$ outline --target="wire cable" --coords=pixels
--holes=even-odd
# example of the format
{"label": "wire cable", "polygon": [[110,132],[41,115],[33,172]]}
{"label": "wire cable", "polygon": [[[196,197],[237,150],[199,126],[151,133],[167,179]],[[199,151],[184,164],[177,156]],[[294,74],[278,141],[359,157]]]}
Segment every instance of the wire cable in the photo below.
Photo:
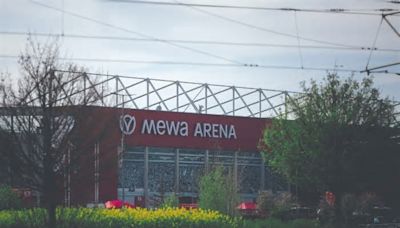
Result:
{"label": "wire cable", "polygon": [[[62,37],[69,38],[86,39],[109,40],[129,41],[146,42],[159,42],[158,40],[147,38],[128,37],[116,36],[85,35],[81,34],[71,34],[66,33],[62,34],[37,32],[28,32],[6,31],[0,31],[0,34],[5,35],[30,36],[28,35],[47,37]],[[270,43],[238,42],[219,41],[195,40],[164,39],[161,39],[169,42],[187,44],[210,45],[242,46],[245,47],[261,47],[284,48],[294,48],[298,49],[299,45]],[[382,48],[374,47],[374,48],[362,46],[352,47],[340,47],[317,45],[306,45],[302,44],[299,46],[303,49],[323,49],[343,51],[369,51],[372,49],[378,52],[400,52],[400,49],[396,49]]]}
{"label": "wire cable", "polygon": [[[380,31],[383,21],[383,16],[382,16],[376,32],[375,37],[373,41],[372,48],[376,45],[377,39],[379,35]],[[366,65],[366,69],[368,69],[371,58],[372,57],[373,49],[371,49],[371,50],[368,57]]]}
{"label": "wire cable", "polygon": [[129,33],[134,34],[138,36],[153,40],[159,42],[167,44],[178,48],[187,50],[193,52],[211,57],[229,62],[234,64],[245,65],[244,63],[228,58],[210,53],[202,50],[200,50],[182,45],[171,42],[167,40],[160,39],[146,34],[128,29],[108,23],[95,19],[85,16],[69,11],[68,11],[51,6],[32,0],[31,1],[31,2],[37,5],[50,9],[61,12],[88,21],[102,25],[108,27]]}
{"label": "wire cable", "polygon": [[376,16],[380,16],[382,13],[371,13],[374,12],[389,12],[398,11],[398,9],[383,8],[381,9],[345,9],[341,8],[321,9],[312,9],[290,8],[284,8],[262,7],[249,6],[229,5],[205,4],[188,3],[174,2],[147,1],[137,0],[107,0],[113,2],[131,3],[140,4],[158,5],[171,6],[188,6],[208,8],[238,9],[252,10],[275,11],[293,11],[313,13],[319,13],[342,14],[350,14],[359,15]]}
{"label": "wire cable", "polygon": [[303,59],[303,57],[300,44],[299,31],[298,25],[297,14],[295,10],[294,12],[295,26],[296,30],[297,40],[298,45],[298,49],[300,61],[300,65],[303,69],[304,66]]}
{"label": "wire cable", "polygon": [[[343,72],[348,72],[355,73],[360,71],[356,69],[338,69],[318,67],[305,67],[282,65],[274,65],[252,64],[243,65],[241,64],[217,63],[195,62],[173,61],[157,61],[139,60],[117,59],[112,59],[90,58],[70,58],[60,57],[57,59],[64,61],[70,61],[93,62],[98,62],[119,63],[142,64],[147,64],[170,65],[185,65],[189,66],[212,67],[246,67],[270,69],[291,70],[298,70],[321,71],[333,71],[335,70]],[[16,59],[19,57],[16,55],[0,55],[0,58],[7,58]]]}
{"label": "wire cable", "polygon": [[[246,27],[273,34],[282,36],[289,37],[296,39],[298,38],[303,40],[321,44],[337,46],[342,47],[350,47],[354,48],[355,46],[356,45],[351,45],[338,43],[334,42],[326,41],[310,38],[293,35],[294,34],[286,33],[258,26],[247,23],[218,14],[214,13],[189,5],[185,5],[185,6],[194,10],[213,17],[218,18],[222,20],[241,25],[245,27]],[[179,3],[179,2],[175,0],[175,2]]]}

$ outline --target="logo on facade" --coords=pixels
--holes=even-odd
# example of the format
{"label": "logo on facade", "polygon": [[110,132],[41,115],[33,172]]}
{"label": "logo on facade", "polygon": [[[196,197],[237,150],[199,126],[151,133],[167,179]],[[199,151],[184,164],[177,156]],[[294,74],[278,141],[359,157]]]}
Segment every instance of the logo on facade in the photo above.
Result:
{"label": "logo on facade", "polygon": [[120,128],[122,133],[126,135],[131,135],[134,131],[136,126],[136,122],[135,117],[127,114],[125,115],[120,117]]}

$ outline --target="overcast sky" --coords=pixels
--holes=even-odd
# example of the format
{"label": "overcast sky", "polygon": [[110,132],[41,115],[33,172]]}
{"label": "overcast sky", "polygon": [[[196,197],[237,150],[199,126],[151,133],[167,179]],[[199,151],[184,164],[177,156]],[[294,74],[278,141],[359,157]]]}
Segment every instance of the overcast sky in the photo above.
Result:
{"label": "overcast sky", "polygon": [[[240,9],[192,6],[177,6],[154,4],[142,4],[125,1],[103,0],[0,0],[0,71],[9,71],[14,75],[18,75],[16,59],[12,57],[20,54],[25,45],[28,32],[55,35],[66,34],[60,39],[64,56],[74,59],[76,63],[88,67],[90,71],[133,76],[231,85],[270,89],[300,91],[299,82],[310,78],[321,80],[326,74],[326,69],[337,69],[344,78],[352,74],[358,79],[366,75],[357,73],[366,68],[368,60],[371,68],[400,61],[400,39],[379,15],[321,13],[297,11]],[[322,10],[343,8],[363,13],[381,13],[376,9],[398,9],[400,5],[386,2],[382,0],[250,0],[201,0],[158,0],[162,2],[244,6],[274,8],[290,8]],[[383,94],[400,101],[400,76],[393,74],[374,74],[376,86],[380,88]],[[196,44],[188,42],[173,42],[170,40],[226,42],[245,43],[247,45]],[[400,31],[400,15],[386,17]],[[379,69],[394,72],[400,72],[400,66]],[[376,37],[375,47],[379,50],[372,52],[361,49],[373,46]],[[148,39],[146,41],[134,38]]]}

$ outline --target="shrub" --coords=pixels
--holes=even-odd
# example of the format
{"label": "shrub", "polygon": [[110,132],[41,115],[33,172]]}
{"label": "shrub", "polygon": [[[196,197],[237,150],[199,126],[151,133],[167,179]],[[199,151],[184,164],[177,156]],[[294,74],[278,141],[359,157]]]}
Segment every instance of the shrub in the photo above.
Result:
{"label": "shrub", "polygon": [[373,207],[376,206],[382,206],[382,203],[378,196],[375,193],[367,192],[360,195],[358,201],[358,208],[359,212],[364,213],[370,213]]}
{"label": "shrub", "polygon": [[329,205],[325,198],[325,196],[322,196],[319,203],[319,208],[317,212],[318,218],[322,224],[333,224],[336,220],[336,213],[335,208],[333,205]]}
{"label": "shrub", "polygon": [[0,187],[0,210],[9,209],[18,209],[22,207],[22,202],[18,195],[14,192],[10,186],[2,185]]}
{"label": "shrub", "polygon": [[355,195],[351,194],[344,194],[341,199],[340,204],[340,208],[341,214],[344,220],[345,224],[347,224],[351,219],[353,215],[353,212],[357,210],[357,198]]}
{"label": "shrub", "polygon": [[284,212],[288,210],[293,206],[295,205],[295,201],[293,197],[290,192],[285,192],[277,193],[275,194],[270,191],[264,191],[259,193],[259,195],[257,199],[257,204],[260,210],[265,213],[269,213],[272,217],[280,218],[283,216]]}
{"label": "shrub", "polygon": [[289,209],[295,205],[295,201],[291,193],[289,192],[282,192],[277,194],[276,194],[274,198],[274,207],[273,211],[284,211]]}
{"label": "shrub", "polygon": [[[76,227],[83,228],[87,228],[94,227],[98,228],[119,227],[133,227],[137,228],[146,227],[190,227],[194,228],[199,227],[213,227],[218,228],[239,227],[240,220],[232,218],[215,211],[196,209],[192,209],[166,208],[154,210],[149,210],[141,208],[131,209],[103,209],[81,208],[58,208],[56,212],[57,222],[57,227],[62,228]],[[32,209],[30,210],[10,211],[8,210],[0,211],[0,227],[5,228],[12,228],[16,227],[21,228],[28,228],[45,227],[46,209]]]}
{"label": "shrub", "polygon": [[179,200],[177,196],[175,195],[177,194],[173,194],[165,198],[163,204],[162,202],[161,208],[176,207],[180,206],[179,205]]}
{"label": "shrub", "polygon": [[218,166],[207,174],[201,177],[199,185],[200,186],[199,201],[199,207],[205,209],[215,210],[225,214],[235,215],[237,205],[239,200],[234,183],[233,176],[229,175],[223,173],[223,167]]}
{"label": "shrub", "polygon": [[272,192],[273,191],[263,191],[259,193],[257,199],[257,203],[258,209],[264,212],[269,212],[272,210],[274,203],[274,196]]}

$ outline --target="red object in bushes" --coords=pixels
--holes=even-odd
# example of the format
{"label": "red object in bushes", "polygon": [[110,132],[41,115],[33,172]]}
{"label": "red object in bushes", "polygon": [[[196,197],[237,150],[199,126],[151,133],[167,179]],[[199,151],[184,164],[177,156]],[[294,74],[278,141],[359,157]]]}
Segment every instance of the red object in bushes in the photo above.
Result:
{"label": "red object in bushes", "polygon": [[113,209],[125,207],[128,208],[136,208],[136,206],[127,202],[124,202],[120,200],[110,200],[112,201],[108,201],[105,203],[105,207],[108,209]]}
{"label": "red object in bushes", "polygon": [[129,208],[136,208],[136,206],[127,202],[124,202],[123,205],[124,207]]}
{"label": "red object in bushes", "polygon": [[180,208],[191,209],[196,209],[198,208],[198,204],[196,203],[180,203],[179,206]]}
{"label": "red object in bushes", "polygon": [[327,202],[330,206],[334,206],[335,202],[335,198],[336,200],[334,193],[327,191],[325,194],[325,198]]}
{"label": "red object in bushes", "polygon": [[121,208],[122,208],[123,204],[123,202],[119,200],[110,200],[112,201],[108,201],[105,203],[105,207],[108,209]]}
{"label": "red object in bushes", "polygon": [[252,202],[243,202],[237,206],[237,209],[244,210],[256,210],[257,208],[257,204]]}

